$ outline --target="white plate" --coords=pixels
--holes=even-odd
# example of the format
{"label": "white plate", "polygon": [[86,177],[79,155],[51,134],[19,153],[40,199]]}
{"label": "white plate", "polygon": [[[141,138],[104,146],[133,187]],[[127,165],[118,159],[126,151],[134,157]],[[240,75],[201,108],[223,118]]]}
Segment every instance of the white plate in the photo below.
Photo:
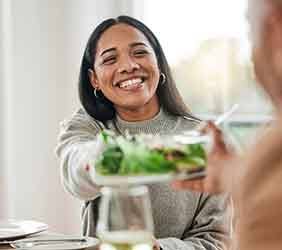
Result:
{"label": "white plate", "polygon": [[198,171],[200,172],[189,173],[191,174],[183,173],[174,173],[162,174],[154,175],[132,176],[105,176],[94,173],[92,174],[96,176],[92,177],[97,185],[106,186],[128,185],[135,185],[150,184],[155,183],[168,182],[174,180],[190,180],[203,177],[205,176],[205,171]]}
{"label": "white plate", "polygon": [[40,222],[28,220],[0,220],[0,241],[9,240],[27,236],[30,235],[44,231],[48,229],[48,226],[45,224]]}
{"label": "white plate", "polygon": [[38,250],[61,250],[82,249],[96,246],[99,244],[99,240],[95,238],[91,237],[66,237],[61,238],[55,237],[43,237],[45,238],[27,239],[14,241],[11,245],[13,248],[20,249],[25,250],[23,249]]}

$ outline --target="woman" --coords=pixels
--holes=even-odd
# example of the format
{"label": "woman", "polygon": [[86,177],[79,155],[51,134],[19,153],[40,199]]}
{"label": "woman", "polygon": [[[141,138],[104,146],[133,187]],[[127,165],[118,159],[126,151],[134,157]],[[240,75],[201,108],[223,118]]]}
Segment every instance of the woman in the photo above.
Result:
{"label": "woman", "polygon": [[[193,128],[199,121],[189,113],[176,88],[166,59],[158,41],[152,32],[142,23],[135,19],[125,16],[121,16],[115,19],[108,19],[101,23],[90,36],[82,61],[79,83],[80,100],[83,107],[70,120],[63,123],[58,145],[57,152],[62,164],[62,179],[67,190],[80,199],[87,201],[83,212],[84,234],[94,236],[97,217],[97,208],[99,201],[99,189],[91,179],[88,172],[87,159],[96,157],[99,153],[99,142],[95,139],[98,132],[105,128],[110,129],[118,134],[123,134],[127,131],[132,134],[144,133],[159,134],[169,134],[178,133],[183,130]],[[173,191],[168,183],[149,185],[155,228],[155,235],[162,249],[221,249],[223,246],[221,240],[226,237],[223,230],[224,216],[224,202],[222,198],[210,196],[198,193]],[[90,147],[95,155],[86,155]]]}

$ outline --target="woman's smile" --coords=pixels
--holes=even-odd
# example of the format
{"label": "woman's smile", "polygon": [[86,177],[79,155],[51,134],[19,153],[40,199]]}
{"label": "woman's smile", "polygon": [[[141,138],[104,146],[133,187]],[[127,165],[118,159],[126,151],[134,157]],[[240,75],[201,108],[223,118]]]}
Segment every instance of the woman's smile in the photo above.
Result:
{"label": "woman's smile", "polygon": [[134,76],[129,78],[121,80],[120,80],[115,83],[114,82],[114,86],[120,88],[120,89],[128,91],[128,90],[132,91],[140,89],[143,87],[147,78],[148,77],[142,76]]}

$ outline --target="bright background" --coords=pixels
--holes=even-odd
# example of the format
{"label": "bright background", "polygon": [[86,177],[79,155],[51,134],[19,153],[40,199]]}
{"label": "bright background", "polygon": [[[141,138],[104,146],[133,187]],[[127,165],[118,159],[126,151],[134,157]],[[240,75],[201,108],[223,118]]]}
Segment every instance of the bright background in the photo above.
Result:
{"label": "bright background", "polygon": [[77,82],[81,56],[89,35],[97,24],[106,17],[128,14],[141,19],[155,32],[162,45],[170,63],[178,85],[187,103],[195,113],[203,117],[212,117],[225,110],[234,103],[240,103],[240,109],[226,128],[230,130],[238,143],[243,145],[256,126],[269,119],[271,108],[261,91],[256,87],[252,72],[252,65],[250,61],[250,48],[247,38],[248,29],[244,15],[246,7],[245,0],[228,1],[188,0],[165,1],[161,0],[48,0],[0,0],[0,155],[0,218],[33,219],[48,223],[52,231],[64,233],[80,233],[80,212],[81,202],[73,198],[63,190],[60,182],[58,162],[54,155],[54,151],[60,121],[68,117],[79,105],[77,93]]}

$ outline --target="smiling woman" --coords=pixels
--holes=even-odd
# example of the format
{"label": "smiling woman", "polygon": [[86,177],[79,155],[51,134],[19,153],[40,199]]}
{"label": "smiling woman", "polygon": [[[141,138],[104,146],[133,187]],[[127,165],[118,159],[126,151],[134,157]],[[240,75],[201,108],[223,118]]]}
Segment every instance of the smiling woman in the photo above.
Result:
{"label": "smiling woman", "polygon": [[[83,107],[68,120],[62,123],[61,132],[57,149],[57,153],[61,161],[62,177],[64,186],[70,193],[79,198],[86,201],[83,213],[84,235],[96,236],[96,227],[100,197],[99,188],[89,172],[89,161],[94,167],[103,150],[103,145],[97,136],[105,128],[112,131],[116,134],[144,134],[172,135],[191,128],[198,124],[199,120],[191,114],[182,99],[174,83],[166,58],[158,41],[149,28],[139,21],[127,16],[121,16],[115,19],[108,19],[98,25],[90,37],[83,56],[79,81],[79,91],[81,103]],[[221,197],[215,197],[198,193],[174,191],[168,183],[148,185],[152,205],[156,242],[156,248],[171,249],[223,249],[222,239],[226,239],[226,233],[223,229],[223,222],[226,221],[224,208],[225,200]]]}

